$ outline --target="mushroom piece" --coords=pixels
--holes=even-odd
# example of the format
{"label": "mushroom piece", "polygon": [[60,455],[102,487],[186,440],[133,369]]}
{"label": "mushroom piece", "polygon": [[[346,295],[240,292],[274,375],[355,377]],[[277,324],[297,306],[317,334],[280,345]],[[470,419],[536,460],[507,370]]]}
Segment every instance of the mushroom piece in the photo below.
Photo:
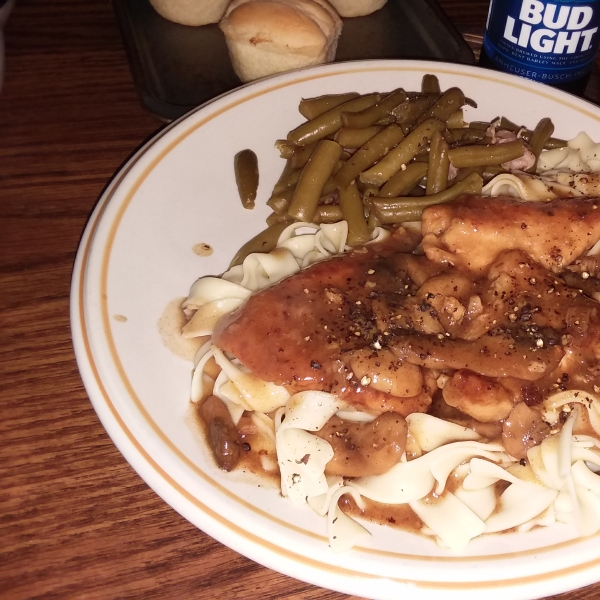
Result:
{"label": "mushroom piece", "polygon": [[502,443],[507,453],[518,459],[526,458],[528,449],[541,443],[550,433],[550,427],[543,420],[540,412],[530,407],[524,402],[519,402],[512,410],[503,424],[502,437]]}
{"label": "mushroom piece", "polygon": [[234,424],[230,414],[226,406],[217,396],[211,395],[201,405],[199,411],[200,415],[206,426],[207,439],[215,460],[218,466],[225,471],[229,471],[233,470],[239,461],[241,450],[241,438]]}
{"label": "mushroom piece", "polygon": [[466,370],[459,370],[445,384],[443,390],[443,396],[446,403],[451,406],[481,422],[495,422],[505,419],[511,411],[514,405],[512,392],[507,389],[500,384],[488,378]]}
{"label": "mushroom piece", "polygon": [[335,475],[347,477],[362,477],[381,474],[386,472],[399,462],[405,450],[407,435],[407,425],[405,420],[400,414],[392,412],[386,412],[370,422],[353,422],[334,416],[315,434],[330,443],[334,451],[334,457],[330,460],[325,469],[326,475]]}

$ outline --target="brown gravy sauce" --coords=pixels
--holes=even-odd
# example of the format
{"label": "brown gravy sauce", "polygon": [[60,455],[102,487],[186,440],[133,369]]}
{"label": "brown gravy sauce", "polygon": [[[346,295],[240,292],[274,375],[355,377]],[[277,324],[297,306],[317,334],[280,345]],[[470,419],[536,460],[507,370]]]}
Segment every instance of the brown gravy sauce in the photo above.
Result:
{"label": "brown gravy sauce", "polygon": [[340,499],[338,503],[343,512],[354,518],[363,519],[369,522],[388,526],[414,533],[420,534],[424,525],[420,518],[414,513],[408,504],[394,505],[385,504],[374,501],[364,497],[365,509],[360,509],[352,497],[348,495],[344,495]]}

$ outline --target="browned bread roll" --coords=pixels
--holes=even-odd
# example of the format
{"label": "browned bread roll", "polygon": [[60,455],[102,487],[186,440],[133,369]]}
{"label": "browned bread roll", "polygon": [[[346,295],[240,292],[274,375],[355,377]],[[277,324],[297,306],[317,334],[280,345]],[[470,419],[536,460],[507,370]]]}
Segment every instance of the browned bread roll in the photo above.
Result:
{"label": "browned bread roll", "polygon": [[220,26],[225,35],[234,69],[239,78],[245,82],[276,73],[302,67],[330,62],[334,59],[338,40],[342,27],[342,21],[327,0],[233,0],[227,9]]}

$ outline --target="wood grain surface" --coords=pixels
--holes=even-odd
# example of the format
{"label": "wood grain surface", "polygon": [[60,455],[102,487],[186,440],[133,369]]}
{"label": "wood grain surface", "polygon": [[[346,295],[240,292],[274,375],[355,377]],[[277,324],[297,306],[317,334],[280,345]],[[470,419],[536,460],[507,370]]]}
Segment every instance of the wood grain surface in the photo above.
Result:
{"label": "wood grain surface", "polygon": [[[226,548],[189,524],[147,487],[118,452],[96,417],[79,377],[71,342],[69,320],[69,284],[77,247],[88,216],[106,184],[131,153],[163,126],[143,109],[136,94],[111,5],[105,0],[19,0],[6,28],[6,80],[0,100],[0,417],[0,598],[106,598],[317,599],[342,600],[350,597],[309,585],[271,571]],[[475,49],[479,45],[487,11],[487,1],[439,2]],[[555,597],[563,600],[592,600],[600,597],[600,584]],[[597,100],[597,85],[592,82],[587,94]]]}

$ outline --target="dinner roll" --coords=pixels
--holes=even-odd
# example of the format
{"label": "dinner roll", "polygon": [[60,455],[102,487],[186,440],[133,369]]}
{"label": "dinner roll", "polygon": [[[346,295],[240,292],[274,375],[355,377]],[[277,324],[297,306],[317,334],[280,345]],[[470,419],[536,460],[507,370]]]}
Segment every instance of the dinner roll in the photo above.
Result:
{"label": "dinner roll", "polygon": [[227,9],[220,26],[225,35],[233,67],[239,78],[245,82],[269,75],[302,67],[330,62],[334,59],[338,40],[342,27],[341,20],[331,5],[325,0],[233,0]]}
{"label": "dinner roll", "polygon": [[378,10],[384,6],[387,0],[329,0],[341,17],[354,17],[367,15]]}
{"label": "dinner roll", "polygon": [[230,0],[150,0],[151,4],[160,15],[169,20],[185,25],[198,26],[213,23],[218,23],[223,15]]}

